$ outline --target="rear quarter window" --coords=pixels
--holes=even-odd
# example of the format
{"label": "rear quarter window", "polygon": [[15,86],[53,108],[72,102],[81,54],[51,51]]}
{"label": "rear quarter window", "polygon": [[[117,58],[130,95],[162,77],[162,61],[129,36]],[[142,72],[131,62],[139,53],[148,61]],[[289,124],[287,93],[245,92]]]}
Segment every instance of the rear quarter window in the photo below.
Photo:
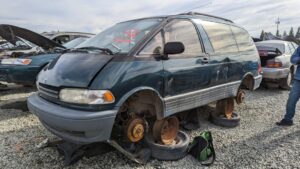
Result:
{"label": "rear quarter window", "polygon": [[255,48],[256,48],[254,43],[252,39],[246,30],[233,26],[231,26],[232,31],[235,37],[239,50],[240,51],[248,51],[255,50]]}
{"label": "rear quarter window", "polygon": [[230,26],[225,24],[218,23],[206,21],[201,21],[202,25],[205,30],[214,49],[215,53],[227,53],[238,52],[238,50],[237,45],[231,30]]}

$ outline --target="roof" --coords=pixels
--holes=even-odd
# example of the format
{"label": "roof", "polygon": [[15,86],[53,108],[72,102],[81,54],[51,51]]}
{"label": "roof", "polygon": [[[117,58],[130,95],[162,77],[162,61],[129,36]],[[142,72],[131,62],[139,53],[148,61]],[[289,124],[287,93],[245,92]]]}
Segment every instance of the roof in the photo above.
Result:
{"label": "roof", "polygon": [[[211,21],[219,21],[228,23],[233,24],[234,24],[234,22],[228,19],[220,17],[207,14],[195,12],[186,12],[188,13],[183,13],[175,15],[165,15],[159,16],[147,17],[135,19],[129,20],[128,21],[132,21],[145,19],[149,19],[160,18],[164,19],[169,18],[198,18]],[[126,22],[128,22],[127,21],[123,21]]]}
{"label": "roof", "polygon": [[290,41],[276,40],[267,40],[265,41],[255,42],[259,44],[264,43],[272,43],[275,44],[273,43],[280,44],[284,44],[289,42]]}

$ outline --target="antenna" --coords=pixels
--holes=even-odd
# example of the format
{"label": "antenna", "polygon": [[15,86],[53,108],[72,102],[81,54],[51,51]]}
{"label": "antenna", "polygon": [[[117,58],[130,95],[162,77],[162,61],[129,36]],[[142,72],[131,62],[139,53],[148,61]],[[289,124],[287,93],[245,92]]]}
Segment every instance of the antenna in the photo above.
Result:
{"label": "antenna", "polygon": [[279,29],[280,21],[279,16],[275,22],[276,26],[277,24],[277,28],[276,35],[278,31],[279,33]]}

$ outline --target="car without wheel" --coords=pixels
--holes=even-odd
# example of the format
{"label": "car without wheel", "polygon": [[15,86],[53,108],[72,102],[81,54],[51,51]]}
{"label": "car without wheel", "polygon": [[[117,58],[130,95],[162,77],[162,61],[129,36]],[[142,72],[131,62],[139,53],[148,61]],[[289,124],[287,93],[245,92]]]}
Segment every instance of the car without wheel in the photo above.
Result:
{"label": "car without wheel", "polygon": [[256,42],[257,49],[258,49],[261,61],[262,67],[263,82],[269,84],[275,84],[284,89],[290,89],[292,84],[293,77],[296,70],[296,66],[291,64],[290,60],[292,55],[295,51],[297,49],[298,45],[292,42],[277,40],[270,40],[266,41]]}
{"label": "car without wheel", "polygon": [[[72,51],[67,52],[54,60],[41,71],[37,79],[38,92],[28,97],[28,106],[31,112],[37,115],[43,125],[53,133],[63,139],[74,143],[85,144],[96,142],[116,140],[133,144],[139,144],[147,134],[152,136],[155,144],[170,145],[177,143],[189,143],[184,134],[178,134],[179,124],[178,113],[205,105],[212,102],[227,99],[231,100],[226,103],[232,105],[232,98],[238,97],[241,102],[242,94],[241,89],[254,90],[259,87],[262,77],[259,56],[253,41],[245,29],[238,26],[229,20],[209,15],[196,13],[186,13],[176,15],[145,18],[118,23],[81,44]],[[232,111],[222,111],[228,120],[232,118]],[[177,152],[169,147],[168,151]]]}

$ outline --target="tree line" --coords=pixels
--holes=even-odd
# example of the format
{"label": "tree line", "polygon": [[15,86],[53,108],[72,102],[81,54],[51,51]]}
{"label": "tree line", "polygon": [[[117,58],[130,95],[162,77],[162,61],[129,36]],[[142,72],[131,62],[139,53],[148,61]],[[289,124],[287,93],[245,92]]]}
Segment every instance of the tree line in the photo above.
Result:
{"label": "tree line", "polygon": [[[298,44],[300,44],[300,27],[298,27],[297,31],[295,34],[294,29],[292,26],[288,34],[287,33],[285,29],[283,32],[283,34],[281,34],[279,30],[277,30],[276,35],[277,38],[288,41],[292,41]],[[264,40],[264,37],[266,33],[263,29],[260,36],[261,41],[262,40]]]}

